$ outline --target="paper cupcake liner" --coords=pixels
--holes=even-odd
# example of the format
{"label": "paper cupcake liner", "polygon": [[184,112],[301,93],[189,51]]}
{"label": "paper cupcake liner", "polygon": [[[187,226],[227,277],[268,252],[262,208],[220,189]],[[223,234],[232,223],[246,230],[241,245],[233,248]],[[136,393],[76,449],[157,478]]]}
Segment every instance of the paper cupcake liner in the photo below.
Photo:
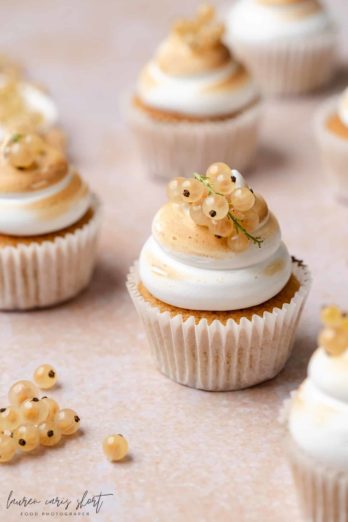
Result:
{"label": "paper cupcake liner", "polygon": [[333,469],[316,462],[314,459],[308,456],[297,446],[293,440],[288,440],[288,454],[291,468],[300,502],[304,515],[304,520],[311,522],[348,522],[348,472]]}
{"label": "paper cupcake liner", "polygon": [[275,377],[283,368],[291,353],[296,329],[310,286],[310,274],[306,267],[293,262],[293,272],[302,285],[289,304],[284,304],[281,309],[275,308],[272,313],[266,312],[262,316],[254,315],[251,320],[242,318],[239,324],[230,318],[225,324],[216,319],[210,325],[205,318],[196,323],[194,315],[185,320],[180,314],[173,316],[168,312],[162,312],[144,299],[138,290],[139,277],[136,265],[132,267],[128,276],[127,287],[139,315],[144,323],[148,340],[157,366],[161,372],[174,381],[195,388],[213,391],[236,390],[252,386]]}
{"label": "paper cupcake liner", "polygon": [[320,148],[325,171],[329,182],[335,195],[340,199],[348,201],[348,141],[336,135],[327,129],[326,124],[327,118],[332,114],[337,112],[338,97],[334,97],[324,103],[317,113],[315,119],[315,130],[318,143]]}
{"label": "paper cupcake liner", "polygon": [[77,294],[88,285],[95,265],[97,238],[101,217],[100,204],[95,196],[93,202],[94,215],[90,221],[79,229],[62,237],[57,237],[53,240],[40,243],[21,244],[0,248],[0,310],[21,310],[47,307],[68,300]]}
{"label": "paper cupcake liner", "polygon": [[280,95],[301,94],[315,89],[329,82],[333,75],[336,67],[336,51],[337,45],[336,34],[332,32],[311,38],[299,38],[283,42],[255,43],[249,43],[233,40],[233,49],[240,60],[244,62],[251,72],[264,94],[271,95]]}
{"label": "paper cupcake liner", "polygon": [[261,111],[261,102],[253,107],[247,109],[236,117],[214,122],[164,122],[156,120],[130,104],[128,114],[128,119],[138,144],[140,154],[146,170],[150,176],[167,179],[182,176],[186,177],[197,171],[205,172],[209,165],[217,161],[222,161],[234,168],[242,170],[250,164],[254,156],[257,146],[259,126]]}

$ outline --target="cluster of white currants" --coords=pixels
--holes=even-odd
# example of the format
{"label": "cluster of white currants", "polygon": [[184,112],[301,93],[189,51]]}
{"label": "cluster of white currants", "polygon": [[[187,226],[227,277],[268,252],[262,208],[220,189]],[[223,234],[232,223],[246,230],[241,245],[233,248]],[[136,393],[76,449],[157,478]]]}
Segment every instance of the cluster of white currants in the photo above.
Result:
{"label": "cluster of white currants", "polygon": [[55,400],[46,396],[38,399],[39,388],[45,390],[52,388],[57,383],[57,374],[52,366],[45,364],[38,367],[34,374],[34,382],[23,380],[12,385],[8,394],[10,405],[0,409],[0,463],[8,462],[12,460],[18,450],[25,453],[34,450],[40,445],[48,447],[58,445],[63,435],[71,435],[78,431],[80,424],[80,418],[73,409],[61,409]]}
{"label": "cluster of white currants", "polygon": [[[38,399],[39,389],[45,390],[53,388],[57,381],[57,373],[51,365],[45,364],[37,368],[34,374],[34,382],[23,380],[17,382],[11,386],[8,396],[10,405],[5,408],[0,408],[0,463],[5,463],[11,461],[19,450],[25,453],[32,451],[41,445],[48,447],[57,445],[61,440],[63,435],[71,435],[77,432],[80,426],[80,418],[73,409],[61,409],[55,400],[46,396]],[[114,434],[106,437],[103,441],[103,452],[110,461],[120,461],[128,454],[128,442],[122,434]]]}
{"label": "cluster of white currants", "polygon": [[171,202],[182,204],[187,206],[190,215],[195,224],[208,228],[217,238],[225,238],[229,247],[234,252],[241,252],[247,249],[251,241],[261,247],[262,239],[252,235],[260,224],[261,212],[264,205],[259,197],[255,195],[251,189],[246,186],[240,186],[236,184],[238,172],[231,170],[229,166],[223,163],[214,163],[208,169],[205,176],[195,174],[193,178],[176,178],[169,183],[167,190],[168,197]]}
{"label": "cluster of white currants", "polygon": [[4,141],[3,148],[3,155],[10,165],[18,169],[25,169],[30,168],[44,151],[46,146],[43,140],[39,135],[31,133],[18,133],[12,135]]}
{"label": "cluster of white currants", "polygon": [[174,32],[185,41],[185,43],[197,51],[204,51],[217,45],[221,40],[224,33],[224,25],[215,21],[215,9],[211,5],[205,4],[198,9],[196,17],[193,20],[185,19],[177,21],[174,25]]}

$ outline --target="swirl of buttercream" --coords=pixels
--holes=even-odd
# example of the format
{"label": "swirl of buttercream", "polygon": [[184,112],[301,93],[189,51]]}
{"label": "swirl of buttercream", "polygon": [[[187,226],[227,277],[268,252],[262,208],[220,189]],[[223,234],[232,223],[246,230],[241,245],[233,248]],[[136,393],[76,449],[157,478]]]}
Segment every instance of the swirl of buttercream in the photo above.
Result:
{"label": "swirl of buttercream", "polygon": [[197,74],[182,76],[175,76],[167,74],[161,69],[156,61],[150,62],[145,68],[139,79],[137,90],[137,95],[142,102],[153,108],[183,115],[198,117],[220,117],[226,115],[232,115],[237,112],[256,102],[258,95],[256,88],[250,76],[244,68],[232,59],[220,67]]}
{"label": "swirl of buttercream", "polygon": [[313,355],[309,364],[308,377],[293,396],[289,417],[289,430],[294,440],[304,452],[326,465],[341,468],[348,471],[348,349],[341,356],[330,356],[321,346]]}
{"label": "swirl of buttercream", "polygon": [[152,229],[152,235],[145,244],[140,255],[139,266],[140,277],[145,286],[155,297],[168,304],[182,308],[196,310],[223,311],[241,309],[258,305],[273,297],[283,289],[290,277],[292,269],[290,257],[286,247],[282,241],[279,225],[273,214],[268,212],[267,205],[263,202],[263,214],[258,229],[254,232],[263,239],[261,248],[252,243],[245,252],[235,253],[230,250],[225,240],[217,238],[206,228],[195,225],[186,209],[176,203],[169,203],[159,210],[154,219]]}
{"label": "swirl of buttercream", "polygon": [[316,0],[281,1],[273,0],[240,0],[230,11],[227,18],[227,40],[233,42],[234,38],[243,41],[257,41],[282,40],[295,37],[308,37],[314,35],[322,34],[326,31],[330,31],[334,30],[334,26],[328,14],[321,4]]}

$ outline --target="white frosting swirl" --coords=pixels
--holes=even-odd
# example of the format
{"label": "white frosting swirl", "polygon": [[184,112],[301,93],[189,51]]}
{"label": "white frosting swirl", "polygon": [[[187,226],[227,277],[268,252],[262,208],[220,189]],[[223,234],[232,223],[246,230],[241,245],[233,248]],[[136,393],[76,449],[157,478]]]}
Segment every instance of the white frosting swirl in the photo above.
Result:
{"label": "white frosting swirl", "polygon": [[271,4],[264,3],[259,0],[239,0],[237,4],[231,9],[227,17],[227,40],[233,44],[233,40],[257,42],[261,41],[280,40],[297,37],[309,37],[313,35],[319,35],[326,31],[330,31],[334,30],[333,24],[327,12],[314,0],[305,0],[295,3],[291,2],[287,3]]}
{"label": "white frosting swirl", "polygon": [[289,429],[294,440],[304,452],[326,465],[348,471],[348,349],[340,356],[329,356],[323,348],[319,348],[313,355],[309,365],[308,378],[294,395],[292,402],[289,419]]}
{"label": "white frosting swirl", "polygon": [[340,97],[338,105],[338,114],[340,119],[345,126],[348,127],[348,88],[347,88]]}
{"label": "white frosting swirl", "polygon": [[[241,67],[232,60],[226,64],[214,70],[210,70],[196,74],[181,76],[170,75],[163,72],[155,61],[150,62],[140,77],[137,88],[137,95],[147,105],[156,109],[198,117],[216,117],[235,113],[248,105],[257,99],[257,90],[249,75],[241,73]],[[234,76],[236,81],[232,81]]]}
{"label": "white frosting swirl", "polygon": [[[234,253],[228,249],[222,256],[196,255],[170,248],[162,243],[160,238],[166,235],[166,231],[162,230],[161,209],[155,217],[153,223],[152,235],[145,244],[140,254],[139,267],[140,278],[145,286],[155,297],[168,304],[181,308],[196,310],[221,311],[235,310],[255,306],[265,302],[281,291],[289,280],[292,270],[290,254],[281,239],[279,224],[273,214],[268,213],[254,234],[264,238],[261,248],[253,244],[243,253]],[[237,185],[241,186],[246,183],[238,172]]]}
{"label": "white frosting swirl", "polygon": [[68,174],[60,181],[44,189],[29,192],[17,193],[0,193],[0,233],[15,236],[32,236],[46,234],[61,230],[77,222],[87,211],[91,203],[91,195],[86,184],[80,178],[76,172],[70,170]]}
{"label": "white frosting swirl", "polygon": [[[218,261],[211,259],[205,259],[206,267],[197,267],[195,259],[188,256],[183,260],[179,261],[175,256],[167,252],[151,236],[141,251],[139,269],[140,277],[146,287],[155,297],[168,304],[181,308],[196,310],[223,311],[240,309],[258,305],[266,301],[281,291],[287,282],[291,274],[291,263],[289,254],[284,244],[280,243],[276,251],[263,260],[253,265],[242,268],[233,268],[233,261],[231,257],[231,269],[220,269]],[[279,270],[274,273],[268,267],[279,266]]]}

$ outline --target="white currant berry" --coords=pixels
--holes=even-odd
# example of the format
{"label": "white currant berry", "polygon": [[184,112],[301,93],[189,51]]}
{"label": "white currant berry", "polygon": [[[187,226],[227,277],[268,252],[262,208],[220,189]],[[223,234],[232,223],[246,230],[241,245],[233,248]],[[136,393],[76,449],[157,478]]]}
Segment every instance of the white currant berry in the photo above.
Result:
{"label": "white currant berry", "polygon": [[120,434],[115,435],[111,435],[106,437],[103,442],[103,450],[105,454],[110,461],[118,461],[123,459],[127,455],[128,451],[128,443],[124,436]]}
{"label": "white currant berry", "polygon": [[15,455],[17,449],[17,445],[15,441],[10,437],[4,434],[0,435],[0,463],[4,463],[9,462],[12,460]]}
{"label": "white currant berry", "polygon": [[172,202],[178,203],[182,203],[181,192],[181,187],[186,178],[182,177],[178,177],[172,180],[171,180],[167,186],[167,193],[168,199]]}
{"label": "white currant berry", "polygon": [[48,446],[48,447],[57,445],[60,441],[62,437],[62,434],[60,429],[56,423],[51,421],[47,421],[42,423],[38,426],[40,439],[40,444],[44,446]]}
{"label": "white currant berry", "polygon": [[205,187],[202,183],[195,179],[187,179],[182,183],[181,188],[181,193],[182,201],[189,203],[194,203],[200,200],[203,195],[205,191]]}
{"label": "white currant berry", "polygon": [[215,236],[219,237],[226,238],[233,235],[233,230],[234,232],[235,227],[232,221],[227,217],[226,218],[219,220],[211,220],[209,227],[210,232],[214,234]]}
{"label": "white currant berry", "polygon": [[249,188],[245,187],[235,189],[231,194],[230,199],[232,205],[234,209],[241,211],[241,212],[250,210],[254,206],[255,202],[255,196]]}
{"label": "white currant berry", "polygon": [[46,420],[49,413],[49,407],[47,402],[39,400],[37,397],[32,399],[28,399],[22,403],[19,409],[21,417],[22,423],[31,423],[37,425]]}
{"label": "white currant berry", "polygon": [[61,431],[63,435],[71,435],[78,431],[80,427],[80,418],[74,410],[70,409],[61,409],[56,415],[54,420],[57,425]]}
{"label": "white currant berry", "polygon": [[194,204],[190,206],[189,211],[191,219],[193,220],[195,224],[202,226],[208,226],[210,222],[210,220],[204,213],[200,204]]}
{"label": "white currant berry", "polygon": [[51,365],[47,364],[43,364],[36,369],[34,373],[34,380],[39,388],[44,389],[49,389],[54,387],[57,381],[57,374],[55,369]]}
{"label": "white currant berry", "polygon": [[38,388],[30,381],[23,380],[17,382],[12,385],[9,391],[8,397],[11,404],[15,406],[18,406],[27,399],[31,399],[38,396],[39,392]]}
{"label": "white currant berry", "polygon": [[223,196],[213,194],[204,199],[202,207],[204,214],[208,217],[215,220],[219,220],[225,218],[229,211],[229,205],[227,199]]}
{"label": "white currant berry", "polygon": [[13,438],[16,442],[19,449],[23,452],[29,452],[35,449],[39,446],[40,440],[39,432],[38,428],[32,424],[21,424],[13,433]]}
{"label": "white currant berry", "polygon": [[7,430],[12,431],[19,426],[21,422],[21,418],[19,408],[12,406],[8,406],[8,407],[0,409],[0,430]]}

